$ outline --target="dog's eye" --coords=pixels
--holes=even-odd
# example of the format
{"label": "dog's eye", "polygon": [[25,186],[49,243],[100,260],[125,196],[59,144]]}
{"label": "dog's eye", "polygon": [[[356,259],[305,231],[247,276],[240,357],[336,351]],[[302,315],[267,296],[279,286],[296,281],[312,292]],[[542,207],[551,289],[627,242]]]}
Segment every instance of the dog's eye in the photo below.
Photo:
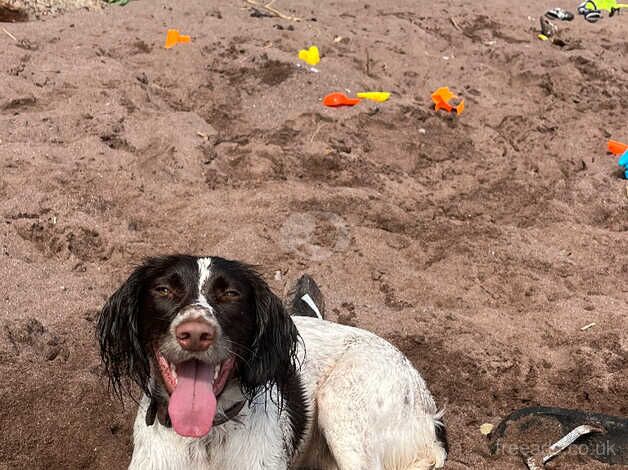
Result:
{"label": "dog's eye", "polygon": [[223,293],[223,297],[224,297],[231,300],[238,298],[240,295],[241,294],[237,291],[233,289],[228,289]]}
{"label": "dog's eye", "polygon": [[166,297],[170,295],[171,293],[170,289],[164,286],[157,286],[154,290],[158,295],[162,297]]}

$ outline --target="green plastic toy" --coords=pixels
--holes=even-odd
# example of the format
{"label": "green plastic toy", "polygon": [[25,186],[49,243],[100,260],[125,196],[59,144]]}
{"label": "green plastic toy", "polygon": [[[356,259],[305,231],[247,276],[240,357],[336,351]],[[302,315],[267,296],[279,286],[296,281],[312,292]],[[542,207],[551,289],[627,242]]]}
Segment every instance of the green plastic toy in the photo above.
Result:
{"label": "green plastic toy", "polygon": [[582,3],[578,6],[578,13],[584,16],[587,21],[591,22],[595,22],[602,18],[602,11],[608,11],[611,17],[620,12],[621,9],[628,8],[628,4],[624,3],[619,3],[615,0],[589,0]]}

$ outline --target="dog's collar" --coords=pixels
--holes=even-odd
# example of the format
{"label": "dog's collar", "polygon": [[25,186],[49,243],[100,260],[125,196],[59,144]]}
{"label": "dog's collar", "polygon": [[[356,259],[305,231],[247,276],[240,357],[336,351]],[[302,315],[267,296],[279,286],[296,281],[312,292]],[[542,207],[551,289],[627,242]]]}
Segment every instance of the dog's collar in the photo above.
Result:
{"label": "dog's collar", "polygon": [[225,411],[221,416],[214,418],[213,425],[216,426],[221,425],[231,420],[237,416],[245,405],[245,400],[236,403]]}

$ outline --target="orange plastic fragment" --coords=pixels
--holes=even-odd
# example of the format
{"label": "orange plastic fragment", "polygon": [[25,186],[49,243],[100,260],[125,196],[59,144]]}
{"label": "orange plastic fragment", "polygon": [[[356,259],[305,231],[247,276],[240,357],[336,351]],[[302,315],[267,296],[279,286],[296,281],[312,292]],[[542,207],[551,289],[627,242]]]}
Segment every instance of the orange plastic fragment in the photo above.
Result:
{"label": "orange plastic fragment", "polygon": [[166,42],[164,48],[169,49],[178,44],[189,43],[191,42],[191,37],[188,35],[181,35],[178,30],[174,29],[169,29],[167,32]]}
{"label": "orange plastic fragment", "polygon": [[358,104],[361,100],[357,98],[350,98],[342,93],[336,92],[328,95],[323,99],[323,104],[329,107],[352,106]]}
{"label": "orange plastic fragment", "polygon": [[[455,109],[457,114],[460,115],[464,111],[465,107],[464,103],[464,99],[459,100],[459,98],[450,91],[448,87],[441,87],[435,91],[432,95],[432,99],[435,104],[435,111],[442,109],[447,110],[445,111],[450,112]],[[460,101],[455,105],[450,104],[450,100]]]}
{"label": "orange plastic fragment", "polygon": [[614,154],[615,155],[620,155],[624,153],[628,150],[628,145],[617,141],[612,140],[608,140],[608,151]]}

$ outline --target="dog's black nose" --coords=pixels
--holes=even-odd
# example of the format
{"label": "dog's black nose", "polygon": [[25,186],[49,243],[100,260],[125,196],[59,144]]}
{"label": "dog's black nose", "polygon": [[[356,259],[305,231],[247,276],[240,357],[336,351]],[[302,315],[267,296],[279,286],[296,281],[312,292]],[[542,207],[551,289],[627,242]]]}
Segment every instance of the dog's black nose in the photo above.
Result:
{"label": "dog's black nose", "polygon": [[195,319],[193,320],[185,321],[176,327],[175,334],[178,342],[183,349],[190,351],[205,351],[210,347],[214,339],[216,331],[215,327],[203,319]]}

